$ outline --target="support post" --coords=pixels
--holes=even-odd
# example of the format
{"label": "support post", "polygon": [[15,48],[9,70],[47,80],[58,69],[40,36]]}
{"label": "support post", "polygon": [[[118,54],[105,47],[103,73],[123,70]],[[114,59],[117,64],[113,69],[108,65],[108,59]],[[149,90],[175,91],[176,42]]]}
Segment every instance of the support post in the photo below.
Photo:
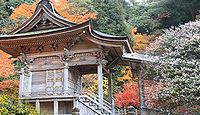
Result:
{"label": "support post", "polygon": [[77,80],[78,78],[77,82],[77,86],[78,86],[77,90],[80,92],[82,90],[81,87],[81,76],[78,72],[78,76]]}
{"label": "support post", "polygon": [[58,99],[56,97],[54,100],[54,115],[58,115]]}
{"label": "support post", "polygon": [[36,108],[36,111],[38,115],[40,115],[40,103],[38,98],[36,101],[36,106],[35,104]]}
{"label": "support post", "polygon": [[100,102],[100,105],[103,106],[103,76],[102,65],[103,64],[99,63],[98,68],[98,94]]}
{"label": "support post", "polygon": [[146,115],[144,111],[143,112],[144,105],[145,107],[144,96],[144,79],[142,75],[141,70],[142,69],[140,64],[142,63],[138,64],[137,65],[137,73],[139,81],[138,83],[139,87],[140,101],[140,115]]}
{"label": "support post", "polygon": [[114,99],[112,93],[112,72],[109,68],[108,84],[108,89],[109,97],[109,101],[111,105],[112,109],[112,115],[115,115],[115,110]]}
{"label": "support post", "polygon": [[109,101],[111,105],[112,103],[112,79],[111,81],[112,77],[112,74],[109,69],[108,83],[108,87]]}
{"label": "support post", "polygon": [[69,67],[67,62],[66,61],[64,68],[64,78],[63,83],[64,81],[63,85],[64,83],[64,92],[68,91],[68,86],[69,86],[68,82],[69,76]]}
{"label": "support post", "polygon": [[29,78],[28,82],[29,80],[28,85],[28,91],[31,96],[31,92],[32,82],[32,72],[30,70],[29,74]]}
{"label": "support post", "polygon": [[110,115],[115,115],[116,111],[115,113],[115,106],[114,102],[115,104],[114,97],[112,95],[112,104],[111,102],[112,108],[112,114]]}
{"label": "support post", "polygon": [[79,104],[78,100],[80,99],[77,97],[76,96],[73,100],[73,108],[78,108]]}
{"label": "support post", "polygon": [[80,90],[82,93],[82,86],[83,88],[82,83],[82,75],[80,75]]}
{"label": "support post", "polygon": [[20,98],[23,94],[24,86],[24,81],[25,73],[23,72],[25,72],[24,68],[21,68],[20,75],[20,81],[19,92]]}

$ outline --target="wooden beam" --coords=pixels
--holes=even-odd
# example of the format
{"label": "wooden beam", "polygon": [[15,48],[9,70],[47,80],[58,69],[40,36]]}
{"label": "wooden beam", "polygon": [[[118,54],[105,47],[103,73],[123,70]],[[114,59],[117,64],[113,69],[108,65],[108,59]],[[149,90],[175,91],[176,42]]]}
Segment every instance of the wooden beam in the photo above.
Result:
{"label": "wooden beam", "polygon": [[106,67],[109,67],[110,68],[114,63],[118,61],[119,57],[117,57]]}

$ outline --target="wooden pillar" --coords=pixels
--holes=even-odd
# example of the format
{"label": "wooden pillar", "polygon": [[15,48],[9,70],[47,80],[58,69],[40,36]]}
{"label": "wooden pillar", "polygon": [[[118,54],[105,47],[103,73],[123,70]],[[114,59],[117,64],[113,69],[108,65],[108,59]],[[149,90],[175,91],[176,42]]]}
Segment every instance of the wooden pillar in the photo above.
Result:
{"label": "wooden pillar", "polygon": [[137,73],[139,82],[138,83],[139,88],[140,102],[140,115],[146,115],[146,114],[143,110],[144,106],[145,108],[144,95],[144,77],[143,79],[144,75],[143,77],[141,71],[142,67],[141,69],[141,63],[140,63],[136,65],[137,69],[136,67],[137,71],[136,70]]}
{"label": "wooden pillar", "polygon": [[112,77],[112,73],[109,71],[110,76],[109,74],[108,79],[108,91],[109,97],[109,101],[112,105],[112,79],[111,81]]}
{"label": "wooden pillar", "polygon": [[103,74],[102,65],[103,64],[99,63],[98,68],[98,94],[101,106],[103,106]]}
{"label": "wooden pillar", "polygon": [[68,87],[69,85],[68,81],[69,77],[69,67],[67,62],[66,61],[64,68],[64,78],[63,83],[64,81],[63,85],[64,83],[64,92],[68,91]]}
{"label": "wooden pillar", "polygon": [[110,102],[112,109],[112,114],[110,115],[115,115],[115,110],[114,99],[112,93],[112,72],[113,71],[109,70],[109,74],[110,74],[108,77],[108,87],[109,101]]}
{"label": "wooden pillar", "polygon": [[20,82],[19,91],[19,95],[22,96],[23,95],[24,87],[24,81],[25,73],[23,72],[25,72],[24,68],[21,68],[20,75]]}
{"label": "wooden pillar", "polygon": [[113,95],[112,98],[112,104],[111,102],[112,110],[112,114],[110,115],[115,115],[115,101]]}
{"label": "wooden pillar", "polygon": [[138,78],[139,76],[139,85],[140,99],[140,115],[145,115],[145,113],[143,111],[144,105],[145,107],[144,96],[144,80],[141,75],[141,74],[140,72]]}
{"label": "wooden pillar", "polygon": [[73,100],[73,108],[78,108],[79,104],[78,100],[80,99],[77,97],[76,96]]}
{"label": "wooden pillar", "polygon": [[58,115],[58,99],[56,97],[54,100],[54,115]]}
{"label": "wooden pillar", "polygon": [[29,74],[29,78],[28,82],[29,80],[28,85],[28,91],[30,95],[31,93],[32,81],[32,72],[30,70]]}
{"label": "wooden pillar", "polygon": [[81,86],[82,88],[81,81],[81,76],[79,72],[78,74],[78,82],[77,80],[78,87],[78,91],[81,91],[82,90]]}
{"label": "wooden pillar", "polygon": [[36,101],[35,107],[36,105],[36,111],[38,115],[40,115],[40,103],[38,98]]}

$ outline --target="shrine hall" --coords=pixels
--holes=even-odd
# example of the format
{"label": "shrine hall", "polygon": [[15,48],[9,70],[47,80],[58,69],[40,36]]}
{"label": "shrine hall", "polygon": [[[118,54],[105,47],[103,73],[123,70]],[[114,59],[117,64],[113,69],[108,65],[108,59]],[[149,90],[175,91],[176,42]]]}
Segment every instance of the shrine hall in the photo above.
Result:
{"label": "shrine hall", "polygon": [[[133,65],[126,59],[134,55],[134,53],[131,47],[129,38],[124,36],[116,36],[110,35],[94,30],[90,20],[79,24],[71,22],[58,14],[49,0],[41,0],[37,5],[33,14],[27,21],[18,27],[9,34],[4,35],[0,35],[0,49],[6,52],[14,57],[19,59],[24,65],[21,69],[20,74],[20,79],[19,98],[24,102],[28,102],[34,106],[35,106],[37,113],[43,115],[71,115],[74,111],[81,115],[115,115],[115,110],[114,103],[112,100],[112,89],[111,85],[112,79],[112,73],[111,68],[117,65]],[[82,76],[88,74],[97,74],[98,78],[98,94],[88,91],[84,91],[82,88]],[[103,77],[108,77],[108,83],[109,101],[106,101],[103,96]],[[136,57],[135,60],[139,60]]]}

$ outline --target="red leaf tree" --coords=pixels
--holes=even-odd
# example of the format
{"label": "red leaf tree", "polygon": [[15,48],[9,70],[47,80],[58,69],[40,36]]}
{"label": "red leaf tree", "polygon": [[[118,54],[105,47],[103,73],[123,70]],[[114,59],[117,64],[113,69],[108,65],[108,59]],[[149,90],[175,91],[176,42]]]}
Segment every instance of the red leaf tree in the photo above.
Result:
{"label": "red leaf tree", "polygon": [[126,108],[126,107],[131,105],[135,107],[139,107],[140,103],[139,98],[139,94],[138,83],[136,82],[131,82],[124,84],[123,89],[123,90],[119,92],[115,95],[116,99],[115,101],[118,107],[123,108],[121,107],[125,108]]}
{"label": "red leaf tree", "polygon": [[[116,105],[121,108],[126,108],[126,107],[131,105],[135,107],[139,107],[140,103],[139,90],[138,83],[134,81],[130,82],[125,84],[124,83],[123,90],[119,92],[115,95],[116,99]],[[164,85],[164,84],[160,82],[156,82],[151,80],[144,80],[144,87],[145,103],[147,107],[157,107],[161,105],[163,103],[158,99],[158,95],[159,91],[166,87]]]}

